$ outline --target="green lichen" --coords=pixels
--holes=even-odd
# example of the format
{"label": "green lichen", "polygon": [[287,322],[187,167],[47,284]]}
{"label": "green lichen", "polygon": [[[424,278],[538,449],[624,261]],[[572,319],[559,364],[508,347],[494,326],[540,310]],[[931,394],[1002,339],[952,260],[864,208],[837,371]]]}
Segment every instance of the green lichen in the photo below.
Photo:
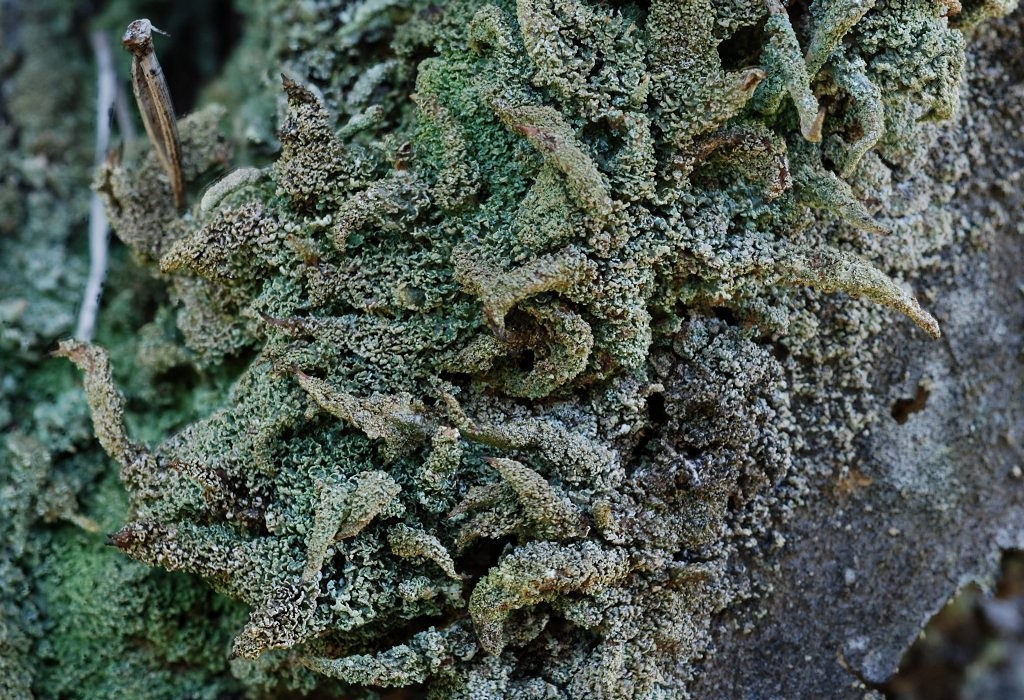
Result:
{"label": "green lichen", "polygon": [[542,541],[527,544],[505,558],[476,585],[469,603],[469,608],[481,646],[489,653],[499,655],[508,643],[504,628],[505,622],[512,613],[522,608],[553,600],[571,593],[585,594],[598,592],[611,586],[627,575],[629,571],[628,561],[624,551],[617,549],[604,551],[592,541],[577,545],[562,545]]}
{"label": "green lichen", "polygon": [[[328,677],[353,687],[425,684],[440,697],[675,697],[710,644],[710,615],[748,596],[750,584],[730,572],[740,550],[769,535],[771,495],[792,468],[794,426],[783,368],[763,338],[813,335],[794,322],[793,287],[857,296],[901,312],[937,338],[939,324],[885,269],[902,269],[898,261],[872,262],[856,255],[859,232],[883,233],[885,214],[863,196],[870,168],[918,158],[924,121],[950,118],[955,105],[966,40],[930,0],[814,4],[798,21],[779,3],[527,1],[494,3],[372,0],[320,8],[289,6],[267,51],[284,65],[280,152],[273,166],[230,175],[180,218],[152,159],[107,166],[99,180],[115,229],[134,254],[166,282],[178,332],[148,327],[165,344],[164,363],[235,380],[218,404],[155,439],[134,437],[106,354],[96,347],[68,342],[59,351],[82,367],[97,436],[121,468],[131,507],[110,542],[135,560],[199,577],[252,610],[235,631],[233,672],[256,690],[309,689]],[[187,180],[228,160],[215,109],[181,121]],[[735,66],[722,47],[733,33],[763,27],[751,65]],[[874,324],[889,311],[868,310],[861,317]]]}
{"label": "green lichen", "polygon": [[[95,122],[94,67],[89,55],[88,22],[64,1],[0,4],[0,187],[0,697],[18,699],[129,697],[156,700],[186,697],[215,698],[240,690],[242,684],[229,674],[223,652],[231,637],[224,634],[244,620],[244,609],[197,580],[172,575],[128,559],[105,543],[105,536],[128,518],[128,504],[114,464],[96,443],[79,375],[65,372],[71,365],[49,357],[60,339],[73,332],[87,272],[87,229]],[[114,356],[131,403],[145,395],[160,418],[146,422],[145,431],[167,432],[168,426],[195,418],[195,408],[220,392],[215,381],[205,386],[176,386],[165,377],[135,372],[133,335],[146,321],[144,307],[164,302],[160,285],[134,268],[122,249],[112,251],[105,310],[96,332],[105,345],[116,348]],[[104,433],[104,442],[119,454],[130,447],[116,432]],[[127,408],[131,422],[139,418],[138,403]]]}

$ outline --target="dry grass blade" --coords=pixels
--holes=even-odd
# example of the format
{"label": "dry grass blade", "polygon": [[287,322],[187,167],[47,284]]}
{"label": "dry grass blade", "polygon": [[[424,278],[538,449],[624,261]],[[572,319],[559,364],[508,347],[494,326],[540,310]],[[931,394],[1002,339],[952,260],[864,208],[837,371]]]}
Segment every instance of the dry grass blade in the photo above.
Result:
{"label": "dry grass blade", "polygon": [[148,134],[158,157],[169,179],[176,207],[181,213],[185,208],[184,182],[182,168],[181,147],[171,97],[153,46],[152,32],[157,31],[147,19],[139,19],[130,23],[122,39],[122,44],[133,56],[131,73],[134,93]]}

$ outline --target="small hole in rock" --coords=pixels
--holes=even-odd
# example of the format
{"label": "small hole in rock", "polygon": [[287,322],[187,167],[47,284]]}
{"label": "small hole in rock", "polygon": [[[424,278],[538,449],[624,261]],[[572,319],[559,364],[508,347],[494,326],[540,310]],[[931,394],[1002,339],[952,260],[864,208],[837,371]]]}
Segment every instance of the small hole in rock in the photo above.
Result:
{"label": "small hole in rock", "polygon": [[801,21],[808,10],[809,3],[802,0],[792,0],[786,4],[786,10],[791,23],[794,27],[801,25]]}
{"label": "small hole in rock", "polygon": [[439,376],[443,380],[455,385],[464,386],[468,385],[473,381],[473,377],[470,373],[456,372],[441,372]]}
{"label": "small hole in rock", "polygon": [[908,420],[910,415],[924,409],[930,392],[923,384],[919,384],[914,397],[909,399],[900,399],[894,402],[891,410],[891,414],[898,424],[905,424]]}
{"label": "small hole in rock", "polygon": [[735,312],[730,308],[722,306],[718,306],[711,309],[713,316],[729,325],[739,325],[739,320]]}
{"label": "small hole in rock", "polygon": [[772,343],[772,354],[780,363],[784,363],[791,355],[789,348],[783,342],[776,342]]}
{"label": "small hole in rock", "polygon": [[596,122],[588,122],[582,129],[581,138],[589,146],[602,163],[606,163],[626,145],[626,141],[620,134],[618,129],[606,117]]}
{"label": "small hole in rock", "polygon": [[731,71],[753,67],[759,64],[762,48],[766,42],[763,20],[761,23],[740,28],[727,39],[718,45],[718,52],[724,71]]}
{"label": "small hole in rock", "polygon": [[656,392],[647,397],[647,405],[648,415],[652,423],[657,424],[664,424],[668,419],[666,408],[665,395],[661,392]]}
{"label": "small hole in rock", "polygon": [[604,7],[608,7],[621,12],[627,16],[634,18],[642,24],[649,13],[651,4],[650,0],[599,0],[599,4]]}
{"label": "small hole in rock", "polygon": [[496,564],[507,546],[515,542],[515,538],[510,536],[494,539],[482,538],[470,545],[458,559],[458,569],[471,580],[476,580],[483,576]]}
{"label": "small hole in rock", "polygon": [[534,370],[536,360],[534,351],[531,349],[526,349],[515,358],[517,368],[523,372],[530,372]]}

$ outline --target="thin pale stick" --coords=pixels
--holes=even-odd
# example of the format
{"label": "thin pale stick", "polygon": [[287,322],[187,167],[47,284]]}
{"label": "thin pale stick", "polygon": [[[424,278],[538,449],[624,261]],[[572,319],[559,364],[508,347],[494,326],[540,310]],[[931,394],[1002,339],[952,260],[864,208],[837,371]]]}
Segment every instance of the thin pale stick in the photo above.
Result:
{"label": "thin pale stick", "polygon": [[[75,338],[88,343],[94,334],[99,305],[107,268],[109,228],[100,196],[94,192],[90,203],[89,228],[90,268],[75,331]],[[97,115],[95,149],[95,164],[101,164],[109,148],[111,112],[116,99],[117,79],[113,64],[109,40],[103,32],[96,30],[90,37],[97,64]]]}

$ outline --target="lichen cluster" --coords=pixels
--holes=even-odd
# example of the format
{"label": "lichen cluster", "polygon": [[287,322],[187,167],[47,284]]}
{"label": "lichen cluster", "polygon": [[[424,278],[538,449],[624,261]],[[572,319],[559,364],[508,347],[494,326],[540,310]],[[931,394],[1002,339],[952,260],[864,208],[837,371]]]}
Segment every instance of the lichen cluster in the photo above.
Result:
{"label": "lichen cluster", "polygon": [[[935,338],[939,325],[898,281],[848,248],[847,241],[887,234],[886,212],[859,192],[883,169],[912,161],[924,122],[949,118],[956,105],[965,41],[950,4],[928,0],[820,2],[788,8],[778,1],[609,3],[577,0],[430,3],[371,0],[320,8],[325,22],[293,19],[278,30],[292,42],[283,80],[286,108],[277,134],[281,152],[272,167],[237,170],[210,188],[185,217],[178,217],[153,155],[136,165],[109,164],[97,180],[119,237],[166,283],[175,306],[143,330],[145,372],[241,370],[223,404],[154,445],[132,438],[105,350],[67,341],[59,352],[83,369],[97,437],[118,464],[131,501],[130,519],[109,541],[136,560],[197,575],[252,610],[233,640],[234,672],[254,687],[312,687],[325,676],[355,687],[425,684],[439,697],[675,697],[708,646],[711,615],[753,593],[739,552],[771,545],[773,494],[790,473],[796,432],[780,353],[770,340],[791,331],[789,289],[804,287],[862,297],[904,313]],[[180,123],[187,179],[229,158],[212,108]],[[963,28],[997,5],[963,12]]]}
{"label": "lichen cluster", "polygon": [[[127,558],[104,543],[104,532],[114,531],[124,520],[128,506],[123,488],[95,440],[78,371],[48,354],[74,330],[88,266],[86,235],[95,123],[94,67],[88,59],[88,29],[63,0],[0,3],[0,239],[0,697],[10,700],[131,697],[146,700],[212,699],[240,689],[242,684],[223,671],[230,631],[244,621],[245,611],[192,577],[157,570]],[[132,374],[133,332],[150,318],[145,308],[162,300],[120,248],[114,250],[99,339],[113,350],[118,366]],[[147,396],[162,416],[149,427],[163,433],[171,422],[196,415],[190,407],[199,398],[162,379],[140,375],[119,378],[133,397]]]}

